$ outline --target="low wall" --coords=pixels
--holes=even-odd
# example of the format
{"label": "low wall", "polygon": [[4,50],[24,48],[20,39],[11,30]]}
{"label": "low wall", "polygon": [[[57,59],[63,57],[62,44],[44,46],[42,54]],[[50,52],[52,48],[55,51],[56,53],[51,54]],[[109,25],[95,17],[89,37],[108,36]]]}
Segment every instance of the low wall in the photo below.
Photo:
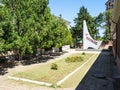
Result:
{"label": "low wall", "polygon": [[117,57],[116,61],[118,69],[118,73],[120,74],[120,59],[117,55]]}
{"label": "low wall", "polygon": [[116,61],[119,71],[120,74],[120,33],[119,35],[120,31],[120,16],[119,18],[114,31],[115,31],[113,34],[113,52],[116,59],[115,61]]}
{"label": "low wall", "polygon": [[70,45],[64,45],[66,46],[62,46],[62,50],[64,51],[70,49]]}

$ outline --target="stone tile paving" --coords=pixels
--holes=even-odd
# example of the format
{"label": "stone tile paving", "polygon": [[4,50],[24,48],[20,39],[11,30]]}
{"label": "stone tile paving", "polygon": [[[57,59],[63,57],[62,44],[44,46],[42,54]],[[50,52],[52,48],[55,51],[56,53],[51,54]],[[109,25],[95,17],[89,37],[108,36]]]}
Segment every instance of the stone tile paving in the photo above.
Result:
{"label": "stone tile paving", "polygon": [[113,85],[113,79],[111,77],[112,73],[111,64],[111,58],[110,54],[111,55],[109,51],[106,52],[102,51],[101,53],[94,64],[93,65],[88,72],[81,82],[79,84],[77,88],[75,89],[78,90],[114,90]]}

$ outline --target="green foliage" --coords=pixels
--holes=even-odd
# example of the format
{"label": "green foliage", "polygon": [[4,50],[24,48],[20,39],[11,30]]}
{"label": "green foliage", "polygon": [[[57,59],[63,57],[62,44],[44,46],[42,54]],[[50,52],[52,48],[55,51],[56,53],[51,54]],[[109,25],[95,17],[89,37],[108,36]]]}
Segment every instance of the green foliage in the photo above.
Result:
{"label": "green foliage", "polygon": [[8,50],[11,50],[12,46],[12,42],[13,43],[11,39],[13,38],[14,31],[13,30],[13,19],[11,14],[10,13],[10,9],[6,7],[0,7],[0,52],[4,52]]}
{"label": "green foliage", "polygon": [[69,57],[65,59],[65,62],[69,63],[74,62],[79,62],[83,61],[83,58],[80,56],[72,56],[74,57]]}
{"label": "green foliage", "polygon": [[101,25],[104,21],[104,15],[105,14],[101,13],[96,17],[95,16],[94,21],[96,25],[96,27],[100,27]]}
{"label": "green foliage", "polygon": [[59,47],[58,48],[62,46],[67,44],[71,44],[72,38],[71,32],[70,31],[67,27],[65,19],[64,21],[61,16],[59,17],[57,17],[53,15],[52,24],[52,28],[53,34],[52,32],[53,36],[53,45],[51,46],[55,47]]}
{"label": "green foliage", "polygon": [[94,27],[96,31],[96,34],[95,39],[98,40],[102,40],[102,39],[99,33],[101,29],[102,29],[105,22],[104,18],[104,14],[102,13],[101,12],[98,16],[94,17],[94,21],[95,25]]}
{"label": "green foliage", "polygon": [[103,14],[105,14],[105,22],[106,20],[105,29],[106,29],[105,33],[104,40],[111,40],[112,37],[111,32],[111,25],[112,21],[111,23],[112,19],[112,11],[108,11],[110,10],[107,11]]}
{"label": "green foliage", "polygon": [[[103,39],[106,40],[110,40],[112,38],[111,31],[111,25],[112,21],[111,23],[112,17],[112,12],[108,10],[104,12],[99,14],[96,18],[95,16],[95,21],[96,27],[100,27],[105,29],[104,35]],[[99,39],[101,39],[100,37]]]}
{"label": "green foliage", "polygon": [[71,30],[66,30],[66,33],[65,42],[66,40],[65,44],[70,45],[74,44],[73,43],[73,40],[72,35],[70,31]]}
{"label": "green foliage", "polygon": [[[12,50],[14,50],[18,51],[18,53],[21,57],[24,54],[29,53],[33,53],[33,51],[37,51],[37,48],[42,48],[49,47],[52,40],[50,41],[45,39],[50,35],[46,34],[49,33],[49,28],[50,28],[49,24],[50,18],[49,20],[51,13],[50,15],[50,11],[47,5],[48,5],[48,1],[46,0],[24,0],[20,0],[16,1],[10,0],[9,1],[3,0],[4,7],[8,9],[9,11],[10,12],[6,14],[10,16],[12,16],[12,20],[8,20],[13,22],[12,23],[13,28],[11,29],[9,24],[9,28],[4,30],[4,32],[9,34],[10,33],[10,31],[6,32],[5,30],[9,30],[9,29],[12,30],[13,34],[10,35],[12,35],[12,39],[11,37],[10,40],[12,43],[13,44],[9,44],[8,42],[7,46],[9,48],[8,46],[13,45],[11,46]],[[7,35],[6,36],[5,38],[8,38],[9,35],[5,34]],[[8,23],[8,22],[9,21],[5,22]],[[2,26],[3,28],[3,25]]]}
{"label": "green foliage", "polygon": [[94,20],[91,16],[87,10],[87,7],[86,9],[83,5],[80,9],[79,14],[78,12],[78,17],[74,19],[75,25],[74,29],[73,27],[73,32],[76,36],[81,38],[82,40],[83,36],[83,20],[86,20],[88,27],[88,29],[90,33],[92,36],[93,38],[95,33],[94,30]]}
{"label": "green foliage", "polygon": [[85,55],[87,53],[83,52],[82,55]]}
{"label": "green foliage", "polygon": [[38,49],[42,49],[54,47],[60,47],[67,44],[71,44],[72,38],[71,33],[68,29],[66,23],[66,21],[61,18],[63,17],[55,17],[55,16],[51,14],[50,9],[48,6],[49,1],[47,0],[4,0],[1,2],[5,5],[2,7],[0,7],[0,53],[6,51],[16,51],[19,56],[19,60],[23,59],[22,58],[22,55],[27,54],[31,54],[36,53]]}
{"label": "green foliage", "polygon": [[[98,19],[97,18],[93,18],[89,13],[87,10],[87,7],[86,9],[83,5],[80,9],[78,15],[77,13],[77,18],[74,19],[75,24],[74,28],[73,26],[71,30],[72,36],[74,39],[74,43],[77,43],[78,39],[81,41],[82,41],[83,37],[83,20],[86,20],[89,32],[91,36],[92,36],[95,40],[98,35],[99,37],[99,33],[97,27],[95,23],[95,19],[98,23]],[[98,17],[101,18],[101,17],[102,16]]]}
{"label": "green foliage", "polygon": [[75,40],[76,43],[77,41],[77,40],[79,37],[81,41],[83,37],[83,20],[86,20],[88,28],[89,31],[91,36],[95,39],[99,40],[103,40],[101,37],[99,31],[100,33],[101,28],[105,28],[106,30],[104,34],[105,34],[104,36],[104,40],[108,40],[111,39],[111,30],[110,32],[111,22],[112,13],[111,11],[107,11],[103,13],[101,13],[97,16],[96,17],[92,17],[84,6],[83,5],[80,9],[78,15],[77,13],[77,18],[74,19],[75,25],[71,30],[72,36]]}
{"label": "green foliage", "polygon": [[51,66],[52,71],[53,70],[57,70],[58,69],[58,65],[56,63],[52,63]]}

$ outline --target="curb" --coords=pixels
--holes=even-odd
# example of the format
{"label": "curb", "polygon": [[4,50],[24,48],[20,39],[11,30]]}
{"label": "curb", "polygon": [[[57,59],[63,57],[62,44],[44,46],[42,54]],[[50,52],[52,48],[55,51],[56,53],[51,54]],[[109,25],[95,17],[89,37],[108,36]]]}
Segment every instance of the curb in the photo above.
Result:
{"label": "curb", "polygon": [[42,85],[48,86],[52,86],[52,84],[51,83],[41,82],[33,80],[26,79],[24,78],[20,78],[8,76],[7,78],[15,80],[18,80],[28,82],[37,84]]}

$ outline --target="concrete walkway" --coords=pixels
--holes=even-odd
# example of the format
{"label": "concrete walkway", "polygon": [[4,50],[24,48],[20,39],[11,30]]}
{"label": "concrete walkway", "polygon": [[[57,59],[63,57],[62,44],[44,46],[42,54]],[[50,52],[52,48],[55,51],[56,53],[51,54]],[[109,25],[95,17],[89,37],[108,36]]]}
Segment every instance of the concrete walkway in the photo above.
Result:
{"label": "concrete walkway", "polygon": [[109,51],[102,51],[101,53],[94,64],[93,65],[83,79],[79,84],[77,88],[74,90],[114,90],[113,85],[113,79],[111,78],[112,76],[112,67],[111,62],[112,56]]}

